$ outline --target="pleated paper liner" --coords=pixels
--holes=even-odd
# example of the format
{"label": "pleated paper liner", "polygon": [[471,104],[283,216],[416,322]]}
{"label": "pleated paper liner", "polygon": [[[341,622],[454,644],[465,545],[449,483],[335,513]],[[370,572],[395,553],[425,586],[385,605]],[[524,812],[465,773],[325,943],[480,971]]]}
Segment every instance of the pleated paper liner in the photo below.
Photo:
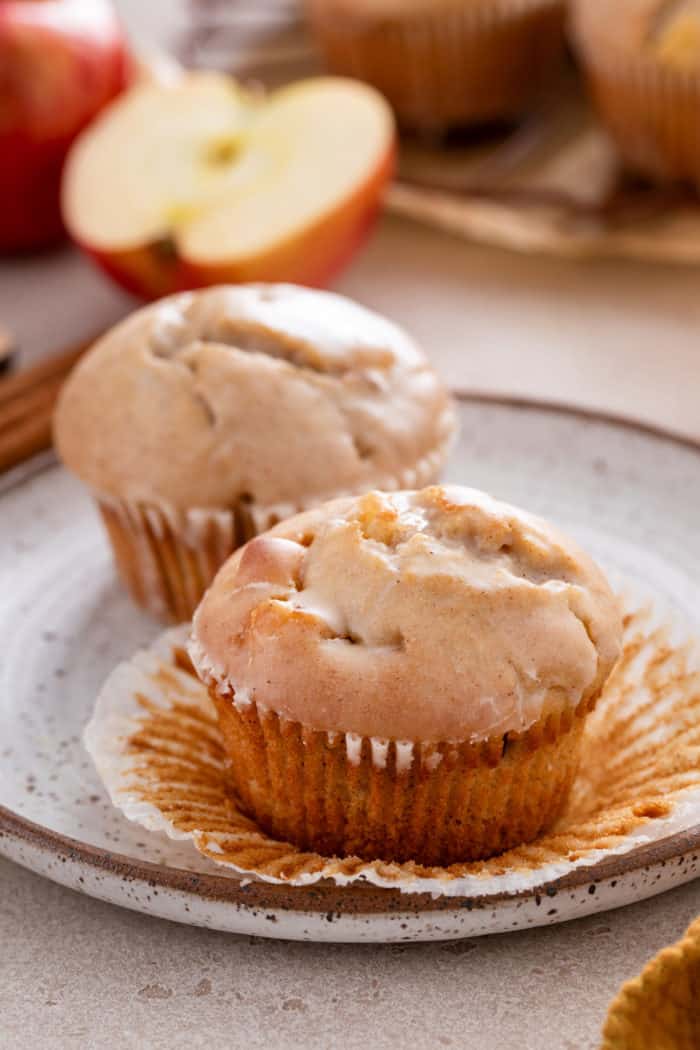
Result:
{"label": "pleated paper liner", "polygon": [[233,512],[223,512],[214,516],[199,529],[199,543],[195,542],[159,508],[142,506],[121,501],[101,499],[99,503],[99,510],[111,544],[120,578],[136,603],[164,621],[179,622],[189,619],[218,567],[236,547],[236,522]]}
{"label": "pleated paper liner", "polygon": [[330,72],[367,81],[389,98],[400,124],[407,127],[438,131],[452,125],[518,116],[554,82],[563,65],[565,9],[563,0],[488,0],[484,2],[456,2],[406,10],[364,11],[324,0],[306,0],[310,25]]}
{"label": "pleated paper liner", "polygon": [[700,105],[700,76],[692,72],[665,68],[663,64],[648,60],[626,61],[614,52],[603,54],[600,49],[586,64],[591,93],[623,157],[636,169],[660,180],[700,180],[700,145],[697,132],[698,113]]}
{"label": "pleated paper liner", "polygon": [[[695,24],[694,4],[648,2],[622,13],[620,27],[614,26],[605,4],[584,1],[573,5],[571,17],[571,37],[587,82],[592,101],[626,161],[635,169],[660,180],[685,179],[700,183],[700,146],[697,133],[700,80],[695,64],[688,62],[689,31]],[[635,37],[642,38],[636,48],[630,45]]]}
{"label": "pleated paper liner", "polygon": [[237,804],[272,838],[294,842],[300,849],[330,856],[355,856],[370,860],[414,861],[425,867],[490,857],[520,843],[533,841],[558,818],[576,773],[585,720],[597,698],[587,698],[575,709],[560,704],[522,734],[497,735],[481,743],[412,743],[312,730],[251,704],[239,710],[229,697],[211,685],[208,691],[217,711],[222,740],[230,759],[228,773]]}
{"label": "pleated paper liner", "polygon": [[153,646],[117,668],[105,684],[83,740],[113,801],[132,821],[176,839],[189,839],[202,855],[244,877],[301,887],[328,878],[343,886],[359,879],[382,887],[452,896],[526,890],[614,854],[620,854],[700,823],[700,677],[697,648],[690,643],[674,643],[666,626],[655,626],[648,610],[626,616],[624,654],[586,727],[580,770],[563,815],[552,831],[533,842],[484,861],[457,864],[444,868],[320,856],[268,837],[238,809],[229,789],[224,750],[213,704],[194,673],[184,648],[188,631],[184,625],[165,633]]}
{"label": "pleated paper liner", "polygon": [[[248,506],[242,501],[229,510],[194,510],[187,512],[175,512],[154,504],[142,504],[100,496],[98,507],[111,544],[120,578],[136,603],[163,621],[177,623],[189,620],[218,569],[230,554],[259,531]],[[268,527],[279,519],[275,518],[262,527]]]}
{"label": "pleated paper liner", "polygon": [[640,975],[625,983],[610,1006],[603,1030],[602,1050],[696,1050],[700,1045],[700,918],[688,928],[683,938],[674,945],[664,949],[648,963]]}

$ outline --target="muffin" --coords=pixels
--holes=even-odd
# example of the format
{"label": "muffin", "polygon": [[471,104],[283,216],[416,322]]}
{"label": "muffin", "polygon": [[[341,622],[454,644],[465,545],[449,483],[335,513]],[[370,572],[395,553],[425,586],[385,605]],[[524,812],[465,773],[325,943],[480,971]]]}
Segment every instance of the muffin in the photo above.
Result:
{"label": "muffin", "polygon": [[592,96],[602,120],[616,143],[625,162],[633,169],[656,180],[689,180],[700,184],[700,140],[696,131],[700,116],[700,0],[574,0],[572,24],[574,41],[586,74]]}
{"label": "muffin", "polygon": [[336,495],[363,491],[374,486],[396,489],[437,479],[455,426],[449,397],[418,346],[396,325],[338,295],[285,285],[221,286],[167,298],[138,311],[103,337],[77,366],[62,391],[55,419],[55,441],[59,457],[92,489],[111,540],[119,572],[137,602],[165,620],[188,620],[217,570],[235,548],[282,519]]}
{"label": "muffin", "polygon": [[600,1050],[696,1050],[700,1045],[700,919],[696,918],[679,941],[663,949],[647,963],[639,975],[626,981],[610,1005],[603,1029]]}
{"label": "muffin", "polygon": [[331,71],[368,81],[385,94],[403,127],[431,132],[442,131],[452,126],[507,120],[520,116],[536,101],[559,68],[564,51],[564,0],[363,0],[306,0],[309,19],[321,51]]}
{"label": "muffin", "polygon": [[487,857],[535,838],[558,818],[576,771],[583,727],[621,650],[621,624],[617,603],[601,571],[573,542],[539,519],[477,491],[455,486],[432,486],[420,491],[376,492],[334,501],[287,521],[245,545],[221,569],[194,617],[189,654],[215,705],[230,762],[231,785],[242,807],[267,833],[318,853],[442,865]]}

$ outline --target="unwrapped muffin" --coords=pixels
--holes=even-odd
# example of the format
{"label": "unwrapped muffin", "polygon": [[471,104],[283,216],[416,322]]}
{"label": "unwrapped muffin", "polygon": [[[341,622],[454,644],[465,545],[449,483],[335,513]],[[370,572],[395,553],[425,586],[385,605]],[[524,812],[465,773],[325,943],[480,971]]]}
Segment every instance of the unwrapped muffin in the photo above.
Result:
{"label": "unwrapped muffin", "polygon": [[217,287],[164,299],[137,312],[101,339],[76,368],[62,391],[55,421],[55,441],[60,458],[93,490],[108,531],[120,573],[137,602],[168,620],[188,620],[219,566],[236,547],[283,518],[338,494],[427,483],[438,476],[454,429],[454,416],[447,394],[419,348],[398,326],[340,296],[286,285]]}
{"label": "unwrapped muffin", "polygon": [[527,111],[559,69],[564,51],[564,0],[356,0],[306,0],[310,22],[330,70],[368,81],[381,91],[391,103],[402,126],[437,132],[453,126],[517,118]]}
{"label": "unwrapped muffin", "polygon": [[700,108],[700,0],[573,0],[573,36],[600,116],[616,142],[624,159],[631,168],[656,179],[667,180],[691,180],[700,185],[700,139],[698,135]]}
{"label": "unwrapped muffin", "polygon": [[620,652],[621,626],[617,603],[599,569],[575,544],[541,520],[469,488],[433,486],[420,491],[369,494],[335,501],[290,520],[246,544],[220,571],[194,617],[190,655],[215,704],[231,764],[232,784],[242,805],[267,833],[319,853],[441,864],[486,857],[534,838],[558,817],[576,772],[583,726]]}

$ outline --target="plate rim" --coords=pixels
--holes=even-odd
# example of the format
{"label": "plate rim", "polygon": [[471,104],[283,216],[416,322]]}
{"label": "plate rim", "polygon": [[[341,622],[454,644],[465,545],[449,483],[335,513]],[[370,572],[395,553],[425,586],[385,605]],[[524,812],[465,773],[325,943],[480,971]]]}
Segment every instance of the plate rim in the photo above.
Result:
{"label": "plate rim", "polygon": [[[562,876],[522,890],[462,896],[406,892],[399,889],[357,883],[345,886],[326,880],[307,886],[271,883],[242,876],[199,872],[138,859],[75,839],[35,822],[0,804],[0,855],[7,855],[2,846],[5,838],[53,853],[56,857],[81,863],[96,871],[151,883],[167,890],[191,893],[195,898],[257,908],[278,908],[283,910],[325,913],[336,909],[341,899],[345,913],[373,915],[396,911],[435,912],[464,909],[481,910],[500,904],[555,896],[560,892],[618,877],[684,857],[693,851],[700,851],[700,823],[666,837],[579,867]],[[590,408],[523,397],[451,389],[452,397],[461,402],[498,405],[567,416],[629,429],[656,439],[669,441],[700,455],[700,442],[662,427]],[[21,474],[0,495],[22,484],[35,473]],[[41,463],[40,473],[56,463],[50,461]]]}
{"label": "plate rim", "polygon": [[33,822],[0,805],[0,855],[4,855],[3,838],[51,852],[55,857],[79,862],[98,872],[144,882],[177,892],[188,892],[202,901],[215,901],[258,909],[269,908],[320,913],[341,910],[348,914],[373,915],[397,911],[438,912],[464,909],[483,910],[502,904],[555,896],[562,891],[579,889],[683,858],[694,851],[700,852],[700,824],[653,842],[644,844],[626,852],[607,856],[589,865],[583,865],[562,876],[519,891],[501,891],[489,894],[458,896],[428,892],[407,892],[399,889],[356,883],[344,886],[327,879],[308,886],[271,883],[242,876],[199,872],[148,861],[140,861],[124,854],[87,844]]}

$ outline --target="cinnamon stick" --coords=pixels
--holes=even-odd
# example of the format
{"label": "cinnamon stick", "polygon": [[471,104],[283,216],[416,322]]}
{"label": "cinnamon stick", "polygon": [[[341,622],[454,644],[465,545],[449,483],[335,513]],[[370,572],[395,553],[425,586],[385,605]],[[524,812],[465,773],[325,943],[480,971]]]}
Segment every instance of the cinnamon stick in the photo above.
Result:
{"label": "cinnamon stick", "polygon": [[15,397],[34,387],[57,376],[64,378],[79,358],[93,343],[94,338],[76,345],[44,359],[34,366],[16,372],[5,378],[0,379],[0,405],[4,404]]}
{"label": "cinnamon stick", "polygon": [[69,372],[82,355],[94,343],[94,338],[66,349],[41,361],[36,365],[4,378],[0,378],[0,471],[7,470],[52,445],[52,417],[55,404],[62,385]]}

